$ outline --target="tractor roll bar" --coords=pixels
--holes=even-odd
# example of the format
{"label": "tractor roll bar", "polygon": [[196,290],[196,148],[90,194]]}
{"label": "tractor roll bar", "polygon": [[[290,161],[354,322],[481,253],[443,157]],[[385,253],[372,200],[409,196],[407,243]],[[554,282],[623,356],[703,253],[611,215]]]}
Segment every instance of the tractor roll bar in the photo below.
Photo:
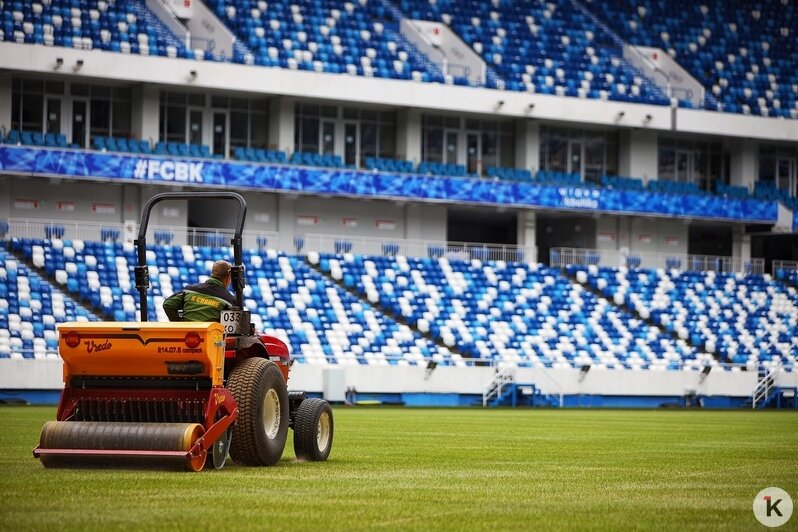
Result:
{"label": "tractor roll bar", "polygon": [[231,279],[235,292],[236,305],[240,310],[243,306],[243,290],[245,282],[245,277],[243,273],[242,236],[246,216],[247,206],[245,200],[240,194],[233,192],[167,192],[157,194],[150,198],[143,209],[139,227],[138,237],[134,242],[137,252],[138,265],[134,268],[135,276],[135,285],[139,294],[141,311],[140,316],[143,322],[148,321],[148,290],[150,286],[148,267],[146,263],[146,234],[151,211],[157,203],[167,200],[225,199],[237,201],[239,206],[236,222],[234,235],[231,241],[234,255],[234,262],[231,272]]}

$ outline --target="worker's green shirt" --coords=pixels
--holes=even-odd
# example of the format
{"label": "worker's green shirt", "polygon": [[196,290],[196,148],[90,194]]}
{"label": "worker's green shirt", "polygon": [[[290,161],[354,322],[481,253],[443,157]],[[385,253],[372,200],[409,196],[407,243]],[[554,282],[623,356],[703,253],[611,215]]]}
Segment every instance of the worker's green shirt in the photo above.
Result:
{"label": "worker's green shirt", "polygon": [[195,321],[199,322],[212,321],[220,321],[221,311],[232,308],[235,303],[233,296],[218,279],[211,277],[206,282],[188,286],[181,291],[174,294],[164,301],[163,308],[170,321],[181,321],[179,312],[182,308],[182,321]]}

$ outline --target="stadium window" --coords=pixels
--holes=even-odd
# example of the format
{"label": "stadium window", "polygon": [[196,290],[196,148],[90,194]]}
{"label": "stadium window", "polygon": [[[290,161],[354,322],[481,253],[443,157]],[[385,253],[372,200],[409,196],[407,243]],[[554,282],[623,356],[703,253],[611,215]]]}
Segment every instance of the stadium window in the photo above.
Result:
{"label": "stadium window", "polygon": [[494,167],[498,166],[498,151],[499,147],[498,142],[498,134],[494,131],[482,131],[482,151],[481,156],[483,173],[489,167]]}
{"label": "stadium window", "polygon": [[710,142],[700,139],[689,139],[669,137],[660,137],[658,145],[658,179],[672,181],[694,183],[702,190],[711,191],[714,187],[715,181],[720,180],[728,181],[728,157],[721,143],[715,142]]}
{"label": "stadium window", "polygon": [[16,84],[12,82],[12,128],[30,131],[43,132],[44,126],[44,84],[41,80],[22,79],[18,79]]}
{"label": "stadium window", "polygon": [[163,129],[161,135],[161,139],[167,142],[173,142],[186,143],[186,107],[177,105],[162,107],[163,121]]}
{"label": "stadium window", "polygon": [[482,120],[474,118],[466,118],[422,115],[422,161],[443,163],[464,164],[469,173],[485,173],[488,167],[496,166],[515,167],[515,145],[514,124],[510,121],[500,122],[492,120]]}
{"label": "stadium window", "polygon": [[540,157],[540,169],[547,170],[578,173],[582,175],[584,180],[590,182],[598,182],[602,175],[617,175],[618,146],[617,133],[612,131],[606,131],[544,127],[541,130]]}
{"label": "stadium window", "polygon": [[88,84],[80,83],[70,83],[70,94],[73,96],[77,96],[88,97],[90,94],[90,87]]}
{"label": "stadium window", "polygon": [[798,149],[791,146],[773,145],[762,145],[759,150],[758,181],[773,183],[777,188],[788,191],[790,195],[798,197]]}
{"label": "stadium window", "polygon": [[422,130],[422,151],[421,155],[422,161],[439,163],[443,162],[443,128],[434,126],[425,126]]}
{"label": "stadium window", "polygon": [[330,118],[334,119],[337,115],[337,107],[333,106],[321,106],[316,104],[298,103],[295,106],[295,151],[314,153],[322,153],[324,148],[322,118]]}
{"label": "stadium window", "polygon": [[231,109],[229,114],[230,118],[230,144],[231,148],[242,147],[249,147],[249,135],[248,112],[243,110]]}
{"label": "stadium window", "polygon": [[93,138],[99,136],[109,136],[111,133],[111,102],[108,100],[92,98],[90,102],[90,136]]}
{"label": "stadium window", "polygon": [[250,146],[259,148],[268,146],[269,142],[269,105],[267,100],[252,100],[251,102],[249,118],[250,122]]}
{"label": "stadium window", "polygon": [[131,127],[131,102],[129,101],[115,99],[112,103],[112,135],[116,137],[127,137],[130,135]]}
{"label": "stadium window", "polygon": [[26,93],[22,94],[21,103],[21,129],[28,131],[42,131],[43,127],[43,104],[44,98],[42,94]]}

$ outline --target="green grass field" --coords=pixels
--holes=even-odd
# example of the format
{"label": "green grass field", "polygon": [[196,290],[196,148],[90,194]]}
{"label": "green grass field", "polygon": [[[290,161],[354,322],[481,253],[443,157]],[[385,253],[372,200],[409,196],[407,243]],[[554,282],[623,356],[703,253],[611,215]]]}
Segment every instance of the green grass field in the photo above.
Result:
{"label": "green grass field", "polygon": [[[762,529],[751,511],[754,496],[765,486],[784,487],[798,504],[798,414],[785,412],[709,411],[513,410],[353,408],[336,407],[336,438],[330,462],[300,464],[294,459],[290,436],[284,459],[273,468],[246,468],[230,463],[222,470],[197,473],[149,470],[46,470],[30,455],[42,424],[56,415],[53,407],[0,407],[0,530],[163,530],[295,529],[308,530],[381,529],[615,529],[688,529],[743,530]],[[798,529],[798,515],[781,529]]]}

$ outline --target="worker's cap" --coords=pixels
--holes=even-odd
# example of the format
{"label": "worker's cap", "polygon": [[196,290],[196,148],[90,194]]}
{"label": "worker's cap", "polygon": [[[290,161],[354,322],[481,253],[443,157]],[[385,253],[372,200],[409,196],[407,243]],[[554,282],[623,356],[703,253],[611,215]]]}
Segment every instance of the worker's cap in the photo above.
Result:
{"label": "worker's cap", "polygon": [[231,271],[232,267],[230,263],[224,260],[217,260],[213,265],[211,273],[211,276],[218,279],[223,279],[229,276]]}

